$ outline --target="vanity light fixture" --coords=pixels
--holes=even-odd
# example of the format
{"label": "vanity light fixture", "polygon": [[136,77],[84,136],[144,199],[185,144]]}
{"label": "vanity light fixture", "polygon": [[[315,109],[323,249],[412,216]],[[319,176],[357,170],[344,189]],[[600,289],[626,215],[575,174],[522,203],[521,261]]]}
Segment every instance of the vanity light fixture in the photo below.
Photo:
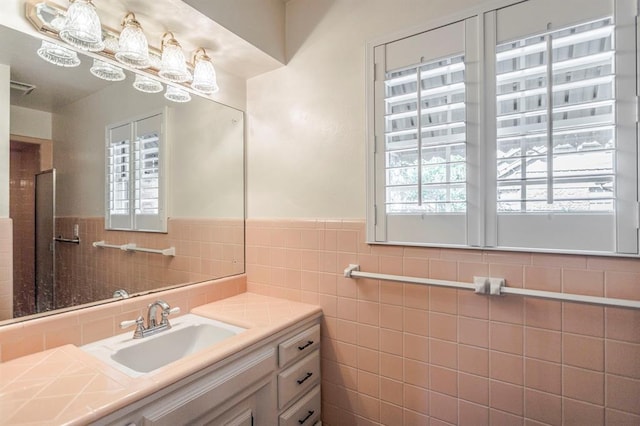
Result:
{"label": "vanity light fixture", "polygon": [[182,83],[191,80],[191,75],[187,68],[184,54],[180,45],[171,32],[168,32],[163,35],[161,45],[161,67],[158,73],[160,76],[174,83]]}
{"label": "vanity light fixture", "polygon": [[[102,28],[92,0],[69,0],[70,5],[67,10],[50,2],[41,0],[26,0],[26,16],[36,29],[52,40],[43,42],[38,53],[43,59],[59,66],[70,67],[79,65],[80,61],[76,51],[87,50],[95,52],[94,58],[100,58],[102,62],[95,61],[91,70],[94,75],[113,81],[125,79],[124,72],[119,66],[117,62],[124,64],[127,69],[137,68],[134,86],[137,90],[149,93],[161,92],[168,83],[172,83],[176,88],[182,88],[183,94],[177,95],[174,89],[168,91],[167,98],[184,102],[190,100],[189,92],[207,96],[219,91],[215,69],[211,60],[204,48],[198,48],[195,52],[192,63],[186,61],[182,48],[172,32],[167,32],[162,36],[160,50],[150,46],[133,12],[128,12],[121,20],[122,30],[121,34],[107,27]],[[72,46],[65,48],[63,43],[57,44],[61,40]],[[155,75],[160,77],[160,81],[155,81]]]}
{"label": "vanity light fixture", "polygon": [[98,59],[94,59],[93,66],[90,68],[90,72],[95,76],[102,79],[109,81],[121,81],[125,79],[124,71],[120,68],[104,61]]}
{"label": "vanity light fixture", "polygon": [[48,62],[61,67],[77,67],[81,62],[76,52],[49,41],[43,40],[41,46],[37,51],[38,56]]}
{"label": "vanity light fixture", "polygon": [[175,86],[167,85],[167,87],[164,96],[167,99],[174,102],[182,103],[189,102],[191,98],[190,94],[186,91]]}
{"label": "vanity light fixture", "polygon": [[133,82],[133,87],[138,90],[142,92],[149,93],[158,93],[163,90],[163,86],[160,82],[156,80],[140,74],[136,74],[134,84]]}
{"label": "vanity light fixture", "polygon": [[212,62],[210,58],[206,53],[205,48],[199,48],[194,55],[194,65],[193,82],[191,83],[191,87],[196,90],[205,94],[211,94],[217,92],[219,88],[217,84],[217,79],[215,70]]}
{"label": "vanity light fixture", "polygon": [[135,68],[147,68],[150,64],[148,42],[139,23],[132,12],[129,12],[123,19],[121,24],[123,29],[119,36],[118,49],[114,57],[120,62]]}
{"label": "vanity light fixture", "polygon": [[59,34],[60,38],[69,44],[80,49],[90,51],[100,51],[104,49],[104,42],[102,36],[102,27],[94,5],[91,0],[70,0],[71,4],[67,11],[64,25]]}

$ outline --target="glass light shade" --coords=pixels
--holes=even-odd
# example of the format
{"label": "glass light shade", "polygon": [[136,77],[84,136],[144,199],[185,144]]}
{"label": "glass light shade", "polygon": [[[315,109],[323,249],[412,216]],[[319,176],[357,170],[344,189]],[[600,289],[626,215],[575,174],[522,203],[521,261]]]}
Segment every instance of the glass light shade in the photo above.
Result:
{"label": "glass light shade", "polygon": [[220,89],[217,84],[217,79],[214,67],[209,57],[205,54],[196,57],[192,85],[190,86],[194,89],[205,94],[211,94],[216,92]]}
{"label": "glass light shade", "polygon": [[159,55],[155,54],[151,51],[149,55],[150,63],[150,67],[154,68],[158,70],[161,68],[161,58]]}
{"label": "glass light shade", "polygon": [[135,19],[134,14],[128,14],[123,23],[123,29],[119,37],[119,43],[117,52],[115,54],[115,58],[120,62],[135,68],[147,68],[150,64],[148,47],[148,43],[139,23]]}
{"label": "glass light shade", "polygon": [[63,29],[65,24],[66,20],[65,16],[61,14],[57,14],[56,17],[51,20],[51,26],[59,32]]}
{"label": "glass light shade", "polygon": [[186,91],[170,85],[167,85],[166,91],[164,95],[165,98],[171,101],[180,103],[189,102],[191,98],[190,94]]}
{"label": "glass light shade", "polygon": [[149,93],[157,93],[163,91],[163,85],[159,82],[144,75],[136,74],[134,84],[133,82],[133,87],[138,90],[142,92]]}
{"label": "glass light shade", "polygon": [[104,40],[105,50],[113,52],[117,52],[118,51],[119,43],[119,38],[112,34],[105,34],[104,36]]}
{"label": "glass light shade", "polygon": [[170,40],[163,40],[162,45],[161,67],[158,74],[162,77],[170,81],[178,83],[189,81],[191,76],[187,68],[185,56],[179,43],[171,36]]}
{"label": "glass light shade", "polygon": [[37,51],[37,54],[46,61],[55,65],[65,67],[77,67],[81,62],[76,52],[53,43],[43,40],[41,46]]}
{"label": "glass light shade", "polygon": [[100,51],[104,49],[104,43],[102,37],[102,30],[100,20],[94,6],[90,0],[72,0],[72,3],[68,9],[64,26],[59,33],[60,38],[73,46],[84,50],[93,51]]}
{"label": "glass light shade", "polygon": [[102,79],[110,81],[121,81],[125,79],[124,71],[120,68],[103,61],[94,58],[93,66],[90,68],[90,72],[95,76]]}

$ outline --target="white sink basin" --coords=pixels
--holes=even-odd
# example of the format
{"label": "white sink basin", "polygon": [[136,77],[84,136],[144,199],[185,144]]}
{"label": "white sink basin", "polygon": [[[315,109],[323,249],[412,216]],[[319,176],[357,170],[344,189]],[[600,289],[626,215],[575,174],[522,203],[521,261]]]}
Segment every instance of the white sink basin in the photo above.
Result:
{"label": "white sink basin", "polygon": [[168,330],[162,331],[155,335],[138,339],[133,339],[133,331],[95,342],[80,347],[85,351],[133,377],[137,377],[146,374],[180,359],[216,344],[245,330],[246,329],[193,314],[187,314],[169,321],[173,327]]}

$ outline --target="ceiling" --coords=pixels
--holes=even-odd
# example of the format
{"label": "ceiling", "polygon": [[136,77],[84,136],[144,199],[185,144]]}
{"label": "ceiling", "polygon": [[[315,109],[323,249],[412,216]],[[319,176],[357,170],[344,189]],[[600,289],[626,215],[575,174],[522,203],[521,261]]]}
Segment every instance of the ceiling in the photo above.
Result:
{"label": "ceiling", "polygon": [[[216,68],[245,79],[267,72],[282,66],[281,63],[224,27],[182,1],[174,0],[93,0],[103,25],[119,32],[121,28],[121,19],[129,12],[134,12],[144,31],[150,46],[159,48],[163,33],[169,31],[173,32],[188,57],[200,47],[205,48],[215,64]],[[69,4],[68,0],[54,0],[49,2],[67,9]]]}
{"label": "ceiling", "polygon": [[[104,27],[120,30],[120,19],[129,11],[135,11],[136,17],[141,23],[150,45],[158,49],[163,32],[172,31],[181,44],[186,55],[200,47],[204,47],[212,58],[219,73],[226,72],[240,78],[246,79],[282,66],[281,63],[181,1],[171,0],[94,0]],[[29,95],[16,90],[11,90],[11,104],[51,112],[57,107],[73,102],[107,86],[112,83],[96,78],[89,72],[92,62],[91,58],[81,56],[82,63],[79,67],[71,69],[56,66],[48,63],[37,56],[36,51],[40,45],[41,40],[0,25],[0,36],[3,42],[0,52],[0,62],[11,66],[11,80],[37,86]],[[64,8],[68,7],[68,0],[55,0],[51,2]]]}
{"label": "ceiling", "polygon": [[44,111],[51,112],[57,107],[73,102],[107,86],[112,83],[94,77],[89,71],[92,61],[83,56],[81,66],[72,69],[60,67],[47,63],[38,56],[36,52],[40,46],[41,41],[23,33],[0,26],[0,37],[3,41],[3,45],[0,51],[0,63],[9,64],[11,72],[10,76],[11,80],[34,85],[37,87],[28,95],[16,90],[11,90],[11,104]]}

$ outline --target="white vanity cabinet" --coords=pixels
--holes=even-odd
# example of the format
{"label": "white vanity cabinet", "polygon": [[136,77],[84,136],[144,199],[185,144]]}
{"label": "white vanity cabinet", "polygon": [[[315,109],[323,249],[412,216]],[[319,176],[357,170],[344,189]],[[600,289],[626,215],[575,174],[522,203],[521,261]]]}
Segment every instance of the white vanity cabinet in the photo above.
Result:
{"label": "white vanity cabinet", "polygon": [[303,426],[314,425],[320,421],[320,325],[316,324],[291,337],[278,345],[279,361],[280,370],[277,375],[278,405],[280,412],[278,426]]}
{"label": "white vanity cabinet", "polygon": [[97,425],[141,426],[176,425],[264,426],[304,426],[320,424],[320,327],[318,319],[313,319],[284,330],[235,354],[107,416],[93,423]]}

